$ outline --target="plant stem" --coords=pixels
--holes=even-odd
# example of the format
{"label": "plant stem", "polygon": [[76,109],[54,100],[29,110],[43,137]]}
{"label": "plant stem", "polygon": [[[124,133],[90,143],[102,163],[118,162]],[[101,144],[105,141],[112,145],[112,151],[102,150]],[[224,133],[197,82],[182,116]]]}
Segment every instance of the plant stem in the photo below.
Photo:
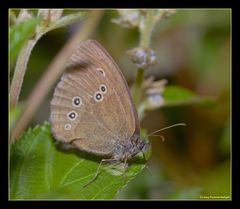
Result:
{"label": "plant stem", "polygon": [[155,23],[155,19],[156,11],[153,9],[149,10],[148,10],[146,15],[144,25],[143,23],[142,28],[140,25],[140,42],[139,46],[143,48],[148,47],[150,46],[151,34],[153,30]]}
{"label": "plant stem", "polygon": [[[153,30],[155,23],[155,19],[156,11],[152,9],[151,10],[147,10],[147,14],[146,15],[144,24],[139,26],[140,36],[140,40],[139,47],[144,48],[148,48],[150,45],[151,34]],[[135,81],[133,85],[133,97],[136,107],[138,107],[140,103],[141,99],[141,89],[144,78],[144,69],[140,68],[137,70]]]}
{"label": "plant stem", "polygon": [[10,95],[10,106],[13,107],[17,105],[18,100],[21,90],[24,77],[27,68],[27,64],[32,50],[36,43],[38,39],[33,39],[35,40],[29,40],[25,46],[24,45],[21,51],[17,59],[17,60],[13,77],[11,84]]}

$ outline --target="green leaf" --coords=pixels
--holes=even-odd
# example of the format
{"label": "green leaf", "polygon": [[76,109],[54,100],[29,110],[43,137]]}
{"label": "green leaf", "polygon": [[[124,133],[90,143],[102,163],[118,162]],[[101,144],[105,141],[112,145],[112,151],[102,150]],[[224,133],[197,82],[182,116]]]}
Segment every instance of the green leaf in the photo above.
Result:
{"label": "green leaf", "polygon": [[[55,144],[50,131],[50,125],[46,122],[44,125],[35,127],[34,130],[30,129],[24,134],[11,146],[10,171],[10,195],[11,199],[113,199],[118,191],[122,188],[140,172],[145,166],[142,160],[135,160],[129,163],[129,169],[123,174],[119,167],[107,164],[101,167],[98,177],[91,184],[84,188],[82,187],[91,180],[96,173],[97,168],[101,159],[93,156],[75,151],[60,151]],[[146,157],[148,158],[150,154],[150,150]]]}
{"label": "green leaf", "polygon": [[38,19],[34,18],[32,18],[15,25],[10,28],[10,63],[13,64],[22,47],[29,38],[34,35],[36,26],[38,22]]}
{"label": "green leaf", "polygon": [[181,88],[183,87],[173,86],[166,86],[164,89],[163,95],[164,99],[164,103],[163,106],[171,106],[184,105],[199,104],[212,105],[213,103],[213,99],[205,97],[202,97],[197,95],[193,92],[187,89]]}

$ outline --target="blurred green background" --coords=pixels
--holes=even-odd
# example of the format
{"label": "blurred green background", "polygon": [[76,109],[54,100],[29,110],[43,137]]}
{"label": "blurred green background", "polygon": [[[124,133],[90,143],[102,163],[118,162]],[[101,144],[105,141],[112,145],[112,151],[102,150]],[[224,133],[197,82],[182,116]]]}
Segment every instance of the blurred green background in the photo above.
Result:
{"label": "blurred green background", "polygon": [[[230,117],[231,111],[230,107],[231,95],[230,91],[231,77],[231,10],[227,9],[197,9],[179,10],[167,19],[162,19],[156,26],[152,35],[151,44],[157,55],[157,64],[147,70],[145,77],[153,75],[155,80],[168,79],[168,84],[177,85],[191,90],[202,96],[213,97],[217,102],[213,105],[189,105],[173,107],[164,107],[154,111],[148,111],[140,126],[149,133],[166,126],[181,122],[186,123],[186,127],[177,127],[161,132],[165,139],[164,143],[159,137],[152,137],[152,156],[148,163],[150,174],[146,169],[124,189],[120,191],[117,197],[122,199],[129,198],[139,199],[143,198],[156,199],[208,199],[231,198],[231,131]],[[138,45],[139,35],[137,29],[124,28],[111,22],[111,18],[117,18],[117,10],[106,10],[103,18],[91,38],[99,41],[109,52],[121,68],[129,84],[133,83],[136,67],[130,61],[125,52]],[[24,102],[48,65],[79,25],[75,24],[68,27],[54,30],[43,36],[34,49],[30,59],[21,94],[20,101]],[[43,123],[43,121],[48,120],[50,108],[50,102],[53,92],[53,88],[32,121],[31,126]]]}

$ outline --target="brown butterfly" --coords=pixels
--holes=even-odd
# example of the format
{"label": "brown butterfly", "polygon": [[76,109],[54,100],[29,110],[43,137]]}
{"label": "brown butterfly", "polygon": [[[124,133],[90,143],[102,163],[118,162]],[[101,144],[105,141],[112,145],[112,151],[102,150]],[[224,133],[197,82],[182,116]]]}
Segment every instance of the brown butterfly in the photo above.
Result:
{"label": "brown butterfly", "polygon": [[52,132],[56,140],[66,143],[70,143],[82,151],[96,155],[104,158],[99,165],[95,176],[92,180],[97,177],[99,168],[103,162],[123,162],[127,168],[127,161],[139,153],[143,153],[149,148],[150,143],[140,138],[140,126],[136,110],[126,81],[120,69],[105,49],[97,42],[93,40],[89,40],[78,45],[66,65],[66,69],[60,81],[57,85],[51,103],[51,114],[50,119]]}

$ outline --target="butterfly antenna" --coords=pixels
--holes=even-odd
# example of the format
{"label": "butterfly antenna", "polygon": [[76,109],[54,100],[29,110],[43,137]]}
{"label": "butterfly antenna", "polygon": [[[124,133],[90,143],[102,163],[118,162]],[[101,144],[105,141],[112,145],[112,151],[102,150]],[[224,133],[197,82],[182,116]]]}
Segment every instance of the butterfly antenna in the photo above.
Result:
{"label": "butterfly antenna", "polygon": [[162,142],[166,141],[165,140],[164,136],[162,135],[150,135],[152,136],[156,136],[161,138]]}
{"label": "butterfly antenna", "polygon": [[[183,123],[179,123],[177,124],[176,124],[169,126],[163,128],[153,132],[148,135],[147,136],[147,137],[151,136],[156,133],[170,128],[177,126],[183,126],[187,125]],[[163,137],[159,135],[161,138]],[[164,139],[163,140],[164,142]]]}

